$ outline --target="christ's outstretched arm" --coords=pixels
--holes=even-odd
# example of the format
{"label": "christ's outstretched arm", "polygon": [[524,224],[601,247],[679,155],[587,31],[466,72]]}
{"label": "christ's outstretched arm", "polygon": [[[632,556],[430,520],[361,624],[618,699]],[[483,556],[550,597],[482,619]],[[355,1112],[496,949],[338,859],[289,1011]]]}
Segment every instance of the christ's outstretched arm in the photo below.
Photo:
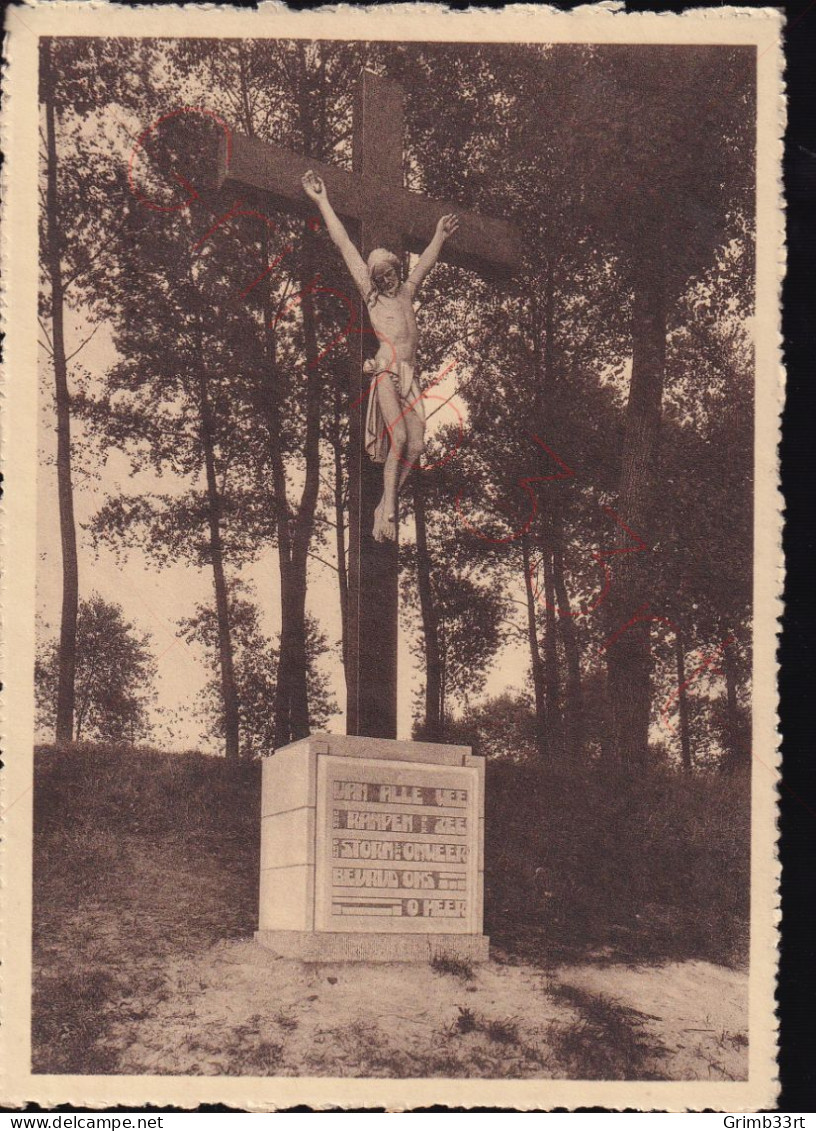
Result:
{"label": "christ's outstretched arm", "polygon": [[340,252],[354,280],[364,299],[368,297],[371,287],[371,280],[368,268],[348,235],[344,226],[329,201],[325,184],[321,178],[310,169],[302,178],[302,185],[307,195],[317,204],[332,240]]}
{"label": "christ's outstretched arm", "polygon": [[454,234],[459,226],[458,217],[454,214],[449,214],[444,216],[438,221],[435,233],[431,241],[422,254],[411,272],[406,284],[415,292],[418,290],[423,280],[432,269],[436,263],[445,240]]}

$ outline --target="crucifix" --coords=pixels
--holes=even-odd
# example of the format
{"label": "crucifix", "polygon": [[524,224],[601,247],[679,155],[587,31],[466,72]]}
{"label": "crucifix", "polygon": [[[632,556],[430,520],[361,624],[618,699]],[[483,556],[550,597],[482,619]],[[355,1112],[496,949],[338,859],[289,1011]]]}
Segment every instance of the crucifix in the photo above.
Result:
{"label": "crucifix", "polygon": [[[451,202],[436,202],[404,188],[404,123],[403,92],[397,83],[366,71],[359,80],[353,114],[352,173],[255,139],[233,134],[227,162],[227,144],[221,143],[219,183],[255,192],[299,214],[313,214],[314,206],[303,190],[302,179],[309,170],[323,182],[338,216],[353,227],[363,260],[375,249],[383,247],[401,259],[405,251],[421,251],[429,241],[441,216],[456,212],[459,228],[445,243],[442,258],[451,263],[490,274],[508,275],[518,268],[521,248],[516,230],[505,221],[458,209]],[[347,683],[347,734],[395,738],[397,721],[398,560],[396,539],[375,540],[375,513],[383,493],[382,469],[370,459],[366,449],[365,423],[369,377],[364,376],[364,358],[372,353],[373,336],[358,333],[350,342],[359,353],[350,389],[350,465]],[[369,326],[365,302],[359,297],[359,326]]]}

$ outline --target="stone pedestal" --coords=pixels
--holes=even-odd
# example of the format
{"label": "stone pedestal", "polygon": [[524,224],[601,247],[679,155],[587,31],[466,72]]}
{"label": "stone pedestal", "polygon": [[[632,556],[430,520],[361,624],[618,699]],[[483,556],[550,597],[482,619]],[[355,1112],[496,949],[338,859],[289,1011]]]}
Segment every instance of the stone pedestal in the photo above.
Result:
{"label": "stone pedestal", "polygon": [[282,955],[310,961],[427,961],[437,953],[477,961],[488,959],[488,939],[483,934],[484,763],[468,747],[349,736],[315,735],[278,750],[263,762],[260,899],[258,943]]}

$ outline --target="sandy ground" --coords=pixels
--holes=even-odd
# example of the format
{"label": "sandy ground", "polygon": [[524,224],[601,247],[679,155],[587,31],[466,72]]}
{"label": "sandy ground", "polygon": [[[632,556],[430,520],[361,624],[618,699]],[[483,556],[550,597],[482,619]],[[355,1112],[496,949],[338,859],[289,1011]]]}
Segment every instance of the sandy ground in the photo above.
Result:
{"label": "sandy ground", "polygon": [[165,967],[166,987],[160,1001],[128,999],[118,1003],[118,1019],[106,1033],[106,1043],[117,1050],[119,1074],[286,1075],[595,1078],[744,1079],[747,1071],[747,974],[696,961],[644,968],[618,965],[563,967],[548,973],[531,966],[492,962],[475,968],[473,979],[434,971],[429,965],[385,964],[308,965],[278,958],[247,940],[222,942],[195,956],[171,959]]}
{"label": "sandy ground", "polygon": [[664,1047],[659,1069],[664,1078],[679,1080],[695,1079],[738,1080],[747,1078],[748,973],[700,961],[690,961],[660,966],[596,966],[562,967],[557,972],[558,983],[608,997],[644,1015],[643,1035]]}

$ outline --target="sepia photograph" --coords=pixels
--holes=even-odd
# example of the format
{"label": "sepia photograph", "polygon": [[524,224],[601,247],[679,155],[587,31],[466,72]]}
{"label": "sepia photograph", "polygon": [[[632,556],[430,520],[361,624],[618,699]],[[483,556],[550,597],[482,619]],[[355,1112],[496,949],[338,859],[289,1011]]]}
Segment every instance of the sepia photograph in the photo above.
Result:
{"label": "sepia photograph", "polygon": [[78,4],[14,9],[8,57],[16,86],[6,114],[12,205],[6,328],[24,360],[3,381],[16,388],[7,449],[29,443],[32,479],[9,483],[26,515],[17,589],[3,603],[19,631],[20,781],[21,905],[20,1058],[6,1101],[230,1102],[260,1109],[347,1095],[319,1083],[358,1081],[353,1102],[508,1102],[520,1107],[629,1102],[672,1109],[774,1102],[775,648],[780,578],[775,448],[783,382],[779,353],[779,15],[655,18],[442,13],[243,13],[189,9],[111,11]]}

